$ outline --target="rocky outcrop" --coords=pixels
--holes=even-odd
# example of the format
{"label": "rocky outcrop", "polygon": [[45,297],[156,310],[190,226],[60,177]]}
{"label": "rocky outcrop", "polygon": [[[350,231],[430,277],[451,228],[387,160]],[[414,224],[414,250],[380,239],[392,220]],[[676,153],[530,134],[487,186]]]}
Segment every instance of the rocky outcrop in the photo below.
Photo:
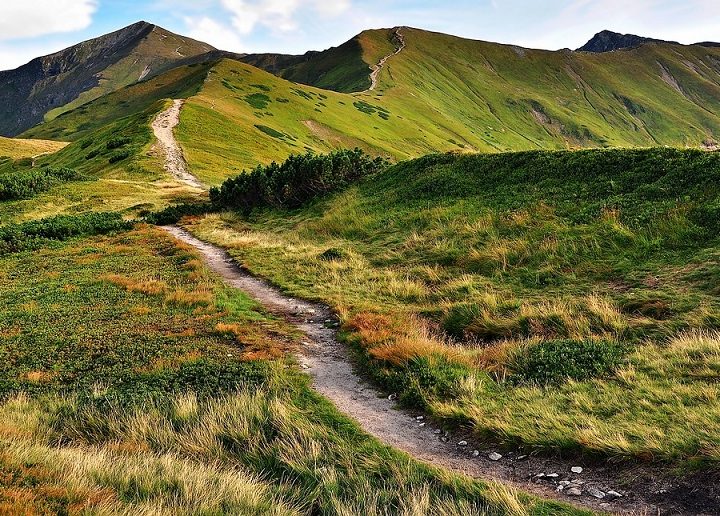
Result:
{"label": "rocky outcrop", "polygon": [[[582,47],[577,51],[600,53],[637,47],[643,44],[651,42],[662,43],[662,40],[643,37],[631,34],[622,34],[606,30],[597,34]],[[672,42],[664,42],[667,43],[674,43]]]}

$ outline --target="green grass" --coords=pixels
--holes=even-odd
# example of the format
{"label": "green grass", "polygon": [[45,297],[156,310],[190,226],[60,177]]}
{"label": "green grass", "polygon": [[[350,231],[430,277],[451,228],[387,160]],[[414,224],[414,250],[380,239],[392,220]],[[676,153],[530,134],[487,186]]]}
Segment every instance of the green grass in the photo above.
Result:
{"label": "green grass", "polygon": [[54,513],[293,514],[579,514],[563,505],[534,499],[503,486],[472,481],[424,466],[370,438],[313,391],[288,354],[299,336],[284,323],[271,317],[238,291],[229,289],[205,269],[195,252],[154,228],[141,226],[121,234],[69,240],[37,251],[0,256],[0,291],[4,304],[0,324],[0,512]]}
{"label": "green grass", "polygon": [[[197,235],[224,246],[244,265],[294,294],[327,302],[342,315],[349,340],[364,352],[370,375],[398,391],[406,402],[423,407],[451,423],[465,420],[481,436],[542,449],[579,451],[607,456],[665,461],[684,466],[696,461],[712,467],[720,458],[715,420],[720,416],[717,345],[720,316],[716,282],[720,276],[717,225],[719,154],[660,149],[640,151],[533,152],[501,155],[432,156],[400,164],[345,191],[296,211],[259,211],[247,218],[221,213],[186,223]],[[683,430],[688,424],[703,430],[690,434]]]}

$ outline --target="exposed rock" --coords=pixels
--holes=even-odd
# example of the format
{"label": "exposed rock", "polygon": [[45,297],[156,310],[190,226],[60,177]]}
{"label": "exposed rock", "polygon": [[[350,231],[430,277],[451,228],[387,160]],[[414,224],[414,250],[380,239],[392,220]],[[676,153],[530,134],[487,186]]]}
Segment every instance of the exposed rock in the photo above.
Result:
{"label": "exposed rock", "polygon": [[[577,51],[600,53],[626,49],[637,47],[643,44],[652,42],[657,43],[664,43],[665,41],[651,38],[643,37],[631,34],[622,34],[606,30],[597,34],[582,47]],[[666,42],[677,44],[676,42]]]}
{"label": "exposed rock", "polygon": [[582,492],[579,488],[575,487],[571,487],[563,491],[569,496],[581,496]]}
{"label": "exposed rock", "polygon": [[583,472],[583,468],[578,466],[571,468],[571,472],[576,474],[580,474]]}
{"label": "exposed rock", "polygon": [[597,488],[593,487],[591,487],[587,489],[587,493],[592,496],[598,499],[604,499],[606,495],[606,493]]}
{"label": "exposed rock", "polygon": [[610,501],[618,499],[623,497],[623,495],[616,491],[612,490],[609,490],[605,495],[605,499]]}
{"label": "exposed rock", "polygon": [[493,461],[498,461],[504,457],[500,454],[496,452],[492,452],[494,453],[489,454],[488,458]]}
{"label": "exposed rock", "polygon": [[458,446],[459,446],[463,447],[468,445],[468,442],[464,440],[459,442],[458,441]]}

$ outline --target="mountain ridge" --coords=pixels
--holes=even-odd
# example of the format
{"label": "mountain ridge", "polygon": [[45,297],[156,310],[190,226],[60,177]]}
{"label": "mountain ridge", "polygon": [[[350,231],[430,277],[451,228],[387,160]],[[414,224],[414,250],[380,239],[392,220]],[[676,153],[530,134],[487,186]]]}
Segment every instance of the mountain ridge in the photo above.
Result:
{"label": "mountain ridge", "polygon": [[586,44],[576,50],[578,52],[602,53],[635,48],[648,43],[664,44],[688,46],[715,47],[720,46],[720,43],[705,41],[707,42],[700,42],[689,45],[683,45],[679,42],[640,36],[633,34],[625,34],[616,32],[609,30],[604,30],[594,35]]}
{"label": "mountain ridge", "polygon": [[52,54],[36,58],[18,68],[0,72],[0,97],[2,101],[0,109],[0,136],[15,136],[41,122],[47,117],[53,118],[59,114],[127,85],[163,71],[169,63],[215,50],[213,46],[174,34],[156,25],[141,21],[114,32],[82,42]]}

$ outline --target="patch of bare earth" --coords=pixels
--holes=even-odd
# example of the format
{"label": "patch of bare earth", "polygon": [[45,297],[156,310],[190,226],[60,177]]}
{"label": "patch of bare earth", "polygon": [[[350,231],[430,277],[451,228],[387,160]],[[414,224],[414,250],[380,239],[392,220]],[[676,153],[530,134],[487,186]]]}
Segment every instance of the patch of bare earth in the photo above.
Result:
{"label": "patch of bare earth", "polygon": [[158,115],[152,123],[152,128],[159,145],[165,157],[165,162],[164,167],[175,179],[192,187],[200,189],[204,188],[203,184],[193,175],[189,172],[189,167],[184,157],[182,150],[177,141],[174,135],[174,130],[179,123],[180,114],[184,101],[182,100],[174,100],[172,106]]}

